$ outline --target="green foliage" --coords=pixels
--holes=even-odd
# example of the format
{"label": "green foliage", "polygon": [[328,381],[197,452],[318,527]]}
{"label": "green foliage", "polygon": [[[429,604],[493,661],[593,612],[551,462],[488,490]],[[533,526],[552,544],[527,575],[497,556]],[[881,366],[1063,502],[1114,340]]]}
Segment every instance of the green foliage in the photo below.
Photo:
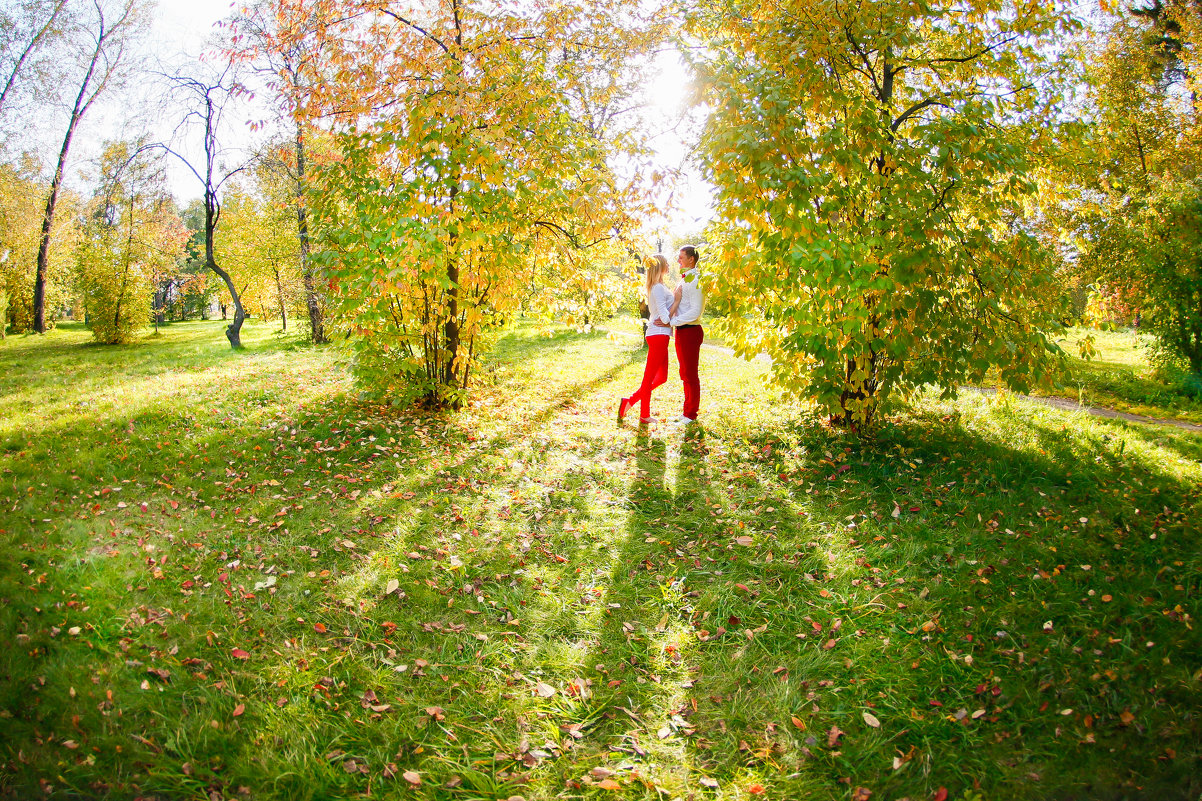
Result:
{"label": "green foliage", "polygon": [[1023,391],[1039,381],[1057,350],[1044,333],[1060,329],[1051,251],[1035,236],[1030,222],[1035,181],[1055,118],[1054,76],[1047,72],[1052,41],[1075,25],[1059,4],[1030,6],[1016,15],[1004,1],[972,4],[891,2],[860,5],[829,1],[775,4],[702,2],[692,29],[709,43],[698,66],[704,101],[714,108],[702,141],[702,165],[718,192],[719,223],[712,233],[716,247],[709,297],[730,314],[721,333],[745,356],[766,352],[774,359],[774,378],[787,390],[813,399],[837,421],[853,427],[869,423],[882,399],[932,383],[952,391],[997,365],[1006,384]]}
{"label": "green foliage", "polygon": [[1195,370],[1177,349],[1168,344],[1167,340],[1158,338],[1151,341],[1148,348],[1148,359],[1153,369],[1153,376],[1187,397],[1198,399],[1202,399],[1202,372]]}
{"label": "green foliage", "polygon": [[152,295],[165,276],[174,272],[182,256],[187,234],[166,190],[162,159],[138,153],[138,143],[117,142],[107,144],[102,155],[100,185],[89,207],[89,215],[75,253],[80,282],[84,292],[89,324],[97,341],[106,344],[127,343],[150,319]]}
{"label": "green foliage", "polygon": [[[638,145],[595,124],[580,108],[619,102],[631,91],[624,67],[647,43],[647,33],[619,2],[569,2],[522,13],[509,7],[475,2],[439,8],[429,30],[398,18],[380,19],[365,42],[343,41],[325,51],[349,78],[327,89],[347,123],[338,128],[335,157],[317,169],[313,210],[322,245],[321,263],[336,297],[335,322],[352,333],[358,373],[371,390],[391,392],[398,403],[416,397],[435,404],[461,404],[489,334],[526,302],[549,286],[565,283],[562,272],[545,266],[583,263],[577,252],[607,240],[624,227],[639,183],[622,182],[607,163],[612,153]],[[581,299],[596,306],[614,293],[602,288]]]}
{"label": "green foliage", "polygon": [[1077,268],[1083,279],[1097,287],[1097,297],[1107,301],[1106,306],[1138,313],[1140,325],[1160,339],[1162,365],[1184,362],[1187,374],[1163,373],[1187,392],[1202,370],[1202,186],[1197,167],[1202,151],[1202,122],[1196,102],[1186,102],[1188,93],[1196,98],[1202,17],[1189,5],[1171,2],[1104,18],[1106,29],[1089,55],[1085,68],[1091,124],[1069,186],[1065,232],[1080,257]]}
{"label": "green foliage", "polygon": [[[0,290],[8,296],[8,322],[13,332],[21,333],[31,330],[33,325],[32,303],[41,225],[45,204],[46,183],[39,177],[39,165],[32,157],[26,156],[14,163],[0,163]],[[48,309],[67,312],[72,304],[71,281],[71,247],[77,236],[77,220],[78,198],[66,192],[61,200],[65,205],[65,213],[56,216],[53,239],[63,245],[52,251],[46,300]],[[47,325],[52,327],[54,315],[47,315]]]}

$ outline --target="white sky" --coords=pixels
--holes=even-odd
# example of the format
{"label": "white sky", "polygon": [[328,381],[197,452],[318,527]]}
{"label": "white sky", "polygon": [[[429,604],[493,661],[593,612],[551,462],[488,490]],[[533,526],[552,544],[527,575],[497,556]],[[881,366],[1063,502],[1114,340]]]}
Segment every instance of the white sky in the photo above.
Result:
{"label": "white sky", "polygon": [[[195,58],[201,53],[217,22],[233,13],[237,4],[234,0],[160,0],[153,12],[153,24],[147,43],[154,56],[168,63]],[[664,168],[680,168],[687,163],[688,148],[684,141],[685,126],[680,123],[687,81],[686,69],[677,54],[668,51],[658,57],[659,75],[647,89],[656,109],[655,116],[663,125],[654,138],[658,164]],[[148,120],[131,117],[128,108],[138,103],[136,89],[133,96],[114,101],[97,110],[96,118],[86,122],[74,159],[74,173],[86,168],[87,159],[95,157],[95,149],[87,146],[87,140],[97,143],[102,138],[136,134],[135,127],[149,127],[154,138],[169,139],[174,126],[170,119],[178,114],[159,112]],[[693,170],[686,170],[686,180],[676,187],[674,209],[666,222],[671,232],[698,231],[712,215],[711,191]],[[183,166],[171,165],[171,188],[181,205],[200,195],[201,190],[196,179]],[[234,124],[233,131],[246,130],[243,124]]]}

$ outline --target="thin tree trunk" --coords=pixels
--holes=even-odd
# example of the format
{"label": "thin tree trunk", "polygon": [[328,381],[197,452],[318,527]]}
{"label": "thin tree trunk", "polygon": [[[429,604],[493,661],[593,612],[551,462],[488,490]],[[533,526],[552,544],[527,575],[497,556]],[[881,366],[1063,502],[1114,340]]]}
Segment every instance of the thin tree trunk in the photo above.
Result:
{"label": "thin tree trunk", "polygon": [[34,330],[38,333],[45,333],[45,296],[48,273],[49,251],[54,215],[66,161],[77,125],[90,106],[91,99],[84,101],[105,43],[106,35],[103,24],[97,39],[97,43],[71,113],[69,124],[60,152],[43,219],[41,240],[38,253],[33,306]]}
{"label": "thin tree trunk", "polygon": [[[456,385],[456,374],[460,342],[457,318],[458,312],[459,280],[459,271],[455,253],[457,237],[453,232],[450,236],[446,271],[449,287],[447,294],[449,298],[444,329],[446,349],[449,355],[442,378],[443,383],[452,386]],[[458,186],[452,186],[450,193],[450,205],[452,217],[454,213],[454,203],[458,193]]]}
{"label": "thin tree trunk", "polygon": [[312,341],[316,344],[323,344],[329,341],[325,333],[321,302],[316,290],[316,282],[310,258],[310,245],[304,184],[306,164],[303,129],[298,122],[296,136],[297,178],[296,189],[296,202],[301,270],[311,328]]}
{"label": "thin tree trunk", "polygon": [[277,265],[273,264],[272,267],[276,285],[279,307],[282,323],[282,330],[287,331],[287,324],[285,300],[280,273]]}

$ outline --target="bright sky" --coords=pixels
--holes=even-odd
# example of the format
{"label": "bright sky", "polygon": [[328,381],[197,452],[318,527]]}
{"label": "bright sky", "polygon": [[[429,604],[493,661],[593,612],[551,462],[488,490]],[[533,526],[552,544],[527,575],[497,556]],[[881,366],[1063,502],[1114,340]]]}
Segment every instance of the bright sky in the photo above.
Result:
{"label": "bright sky", "polygon": [[[235,0],[158,0],[150,41],[153,51],[166,61],[175,61],[184,56],[196,57],[204,48],[205,41],[213,34],[215,23],[231,14],[236,8]],[[654,137],[658,163],[664,168],[679,168],[687,163],[688,150],[683,134],[688,133],[680,122],[687,77],[685,67],[675,52],[664,52],[657,59],[659,74],[647,91],[656,107],[655,116],[663,124]],[[684,182],[678,185],[674,201],[677,208],[670,213],[668,225],[672,231],[698,231],[712,215],[711,190],[697,175],[695,170],[687,170]],[[171,179],[172,189],[182,204],[201,194],[197,181],[186,169],[174,165]],[[127,119],[120,109],[108,108],[98,124],[113,136]],[[154,134],[166,139],[172,132],[168,128]]]}

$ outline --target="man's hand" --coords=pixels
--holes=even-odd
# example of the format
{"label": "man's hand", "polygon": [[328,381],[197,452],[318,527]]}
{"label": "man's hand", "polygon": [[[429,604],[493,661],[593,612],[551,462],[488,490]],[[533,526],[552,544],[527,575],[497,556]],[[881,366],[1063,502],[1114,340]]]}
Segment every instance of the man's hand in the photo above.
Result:
{"label": "man's hand", "polygon": [[653,322],[653,324],[662,327],[669,327],[670,324],[657,318]]}
{"label": "man's hand", "polygon": [[674,291],[674,297],[678,302],[682,296],[683,284],[678,284]]}

